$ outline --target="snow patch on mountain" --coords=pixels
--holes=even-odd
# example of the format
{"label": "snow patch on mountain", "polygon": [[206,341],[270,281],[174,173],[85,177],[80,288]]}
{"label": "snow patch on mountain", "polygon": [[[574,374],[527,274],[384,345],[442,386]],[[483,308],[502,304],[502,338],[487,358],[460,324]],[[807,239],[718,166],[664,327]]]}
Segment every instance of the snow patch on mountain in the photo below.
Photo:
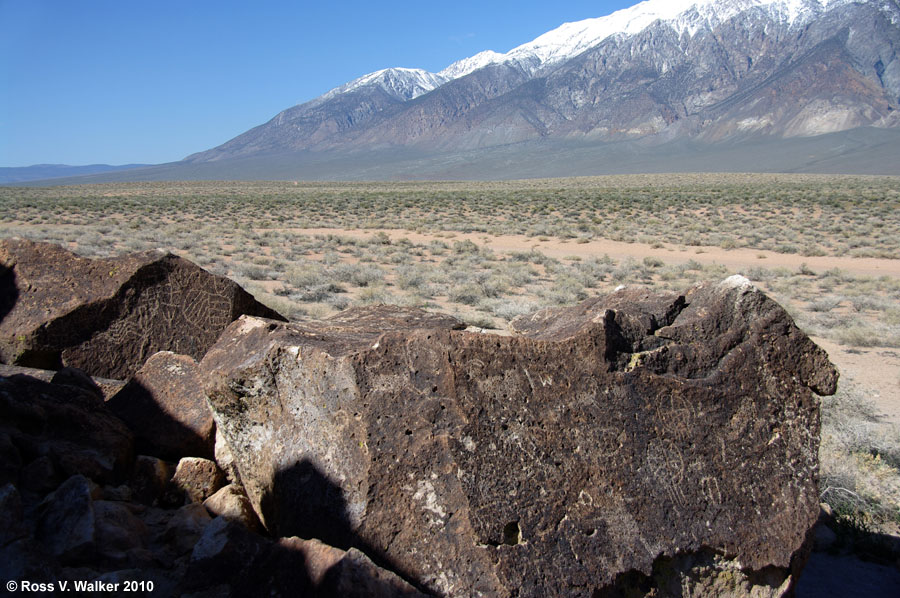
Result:
{"label": "snow patch on mountain", "polygon": [[377,85],[396,98],[405,101],[421,96],[452,80],[462,77],[491,64],[513,64],[532,75],[542,69],[566,61],[612,37],[636,35],[658,22],[668,25],[680,35],[687,34],[693,36],[702,30],[711,28],[750,9],[763,10],[771,19],[795,26],[802,26],[827,11],[839,6],[867,0],[646,0],[629,8],[623,9],[606,16],[567,23],[503,54],[488,50],[453,63],[438,73],[432,73],[423,69],[389,68],[365,75],[330,91],[309,103],[314,106],[336,96],[369,86]]}
{"label": "snow patch on mountain", "polygon": [[470,57],[463,59],[452,64],[438,73],[439,75],[451,80],[464,76],[487,65],[500,63],[505,60],[506,55],[487,50]]}
{"label": "snow patch on mountain", "polygon": [[657,22],[665,23],[680,34],[687,33],[692,36],[701,30],[713,27],[753,8],[762,8],[772,19],[794,25],[800,25],[832,8],[861,0],[646,0],[631,7],[617,11],[608,16],[567,23],[527,43],[513,49],[497,61],[508,60],[522,63],[538,59],[538,68],[567,60],[616,35],[630,36],[638,34]]}
{"label": "snow patch on mountain", "polygon": [[377,86],[398,99],[405,101],[418,97],[446,83],[448,79],[440,74],[432,73],[423,69],[397,68],[388,68],[365,75],[331,90],[319,98],[323,101],[344,93],[348,93],[364,87]]}

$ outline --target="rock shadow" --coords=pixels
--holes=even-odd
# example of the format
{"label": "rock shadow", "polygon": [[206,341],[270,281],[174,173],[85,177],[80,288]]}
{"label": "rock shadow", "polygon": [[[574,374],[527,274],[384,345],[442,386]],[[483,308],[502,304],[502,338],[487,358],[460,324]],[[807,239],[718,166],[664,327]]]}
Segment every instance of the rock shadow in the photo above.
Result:
{"label": "rock shadow", "polygon": [[0,265],[0,321],[1,323],[14,307],[19,297],[19,291],[16,284],[16,278],[15,271],[11,268]]}
{"label": "rock shadow", "polygon": [[295,536],[306,539],[317,539],[331,546],[345,550],[354,548],[362,552],[377,566],[394,573],[419,591],[428,594],[412,573],[403,569],[381,549],[371,544],[357,533],[351,517],[348,504],[340,485],[331,479],[314,463],[308,459],[304,459],[278,472],[275,476],[271,491],[262,497],[260,505],[273,534],[282,537]]}
{"label": "rock shadow", "polygon": [[134,435],[136,454],[148,455],[176,463],[183,457],[198,457],[213,459],[213,449],[214,437],[207,438],[177,419],[159,404],[152,391],[136,379],[132,378],[122,389],[106,401],[107,408],[128,426]]}

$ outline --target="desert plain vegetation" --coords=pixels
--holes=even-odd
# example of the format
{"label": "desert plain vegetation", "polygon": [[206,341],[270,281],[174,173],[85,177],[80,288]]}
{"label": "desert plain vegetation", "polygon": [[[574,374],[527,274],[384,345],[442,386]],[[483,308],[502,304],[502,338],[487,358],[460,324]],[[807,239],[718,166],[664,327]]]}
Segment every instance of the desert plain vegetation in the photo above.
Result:
{"label": "desert plain vegetation", "polygon": [[832,506],[842,531],[834,550],[851,549],[879,559],[883,535],[900,532],[900,178],[799,175],[646,175],[500,182],[366,183],[252,182],[128,183],[40,188],[0,187],[0,234],[58,243],[88,257],[161,248],[192,260],[210,271],[234,278],[263,302],[289,318],[324,317],[352,305],[394,303],[451,313],[486,333],[505,334],[511,319],[545,306],[568,305],[626,284],[681,291],[695,282],[741,273],[780,302],[806,332],[828,352],[842,374],[839,393],[823,399],[823,434],[820,454],[822,501]]}

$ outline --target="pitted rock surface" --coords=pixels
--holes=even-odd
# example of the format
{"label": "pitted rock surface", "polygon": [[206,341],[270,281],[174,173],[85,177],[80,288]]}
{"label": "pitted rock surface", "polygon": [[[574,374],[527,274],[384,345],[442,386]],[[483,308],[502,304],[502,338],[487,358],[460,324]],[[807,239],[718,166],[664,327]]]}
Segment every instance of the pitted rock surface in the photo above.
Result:
{"label": "pitted rock surface", "polygon": [[[248,496],[266,528],[280,536],[314,537],[341,548],[354,546],[428,591],[445,596],[600,596],[628,590],[629,579],[645,587],[662,562],[690,569],[676,574],[697,596],[718,595],[726,579],[757,596],[779,596],[790,590],[791,566],[801,561],[807,535],[818,515],[818,401],[814,393],[834,393],[837,375],[823,352],[798,330],[784,310],[740,277],[697,286],[682,294],[653,295],[626,290],[570,308],[545,311],[517,323],[521,336],[503,337],[411,324],[401,329],[380,326],[374,309],[358,325],[347,315],[333,321],[287,324],[245,316],[230,326],[199,364],[217,424],[228,442]],[[654,591],[670,596],[665,579]]]}
{"label": "pitted rock surface", "polygon": [[200,359],[225,327],[243,313],[283,320],[277,313],[259,303],[233,281],[210,273],[184,259],[157,250],[106,259],[91,259],[80,257],[56,245],[14,239],[0,241],[0,261],[3,297],[0,301],[0,362],[55,370],[63,365],[77,367],[94,376],[123,379],[137,371],[148,357],[159,351],[168,350]]}

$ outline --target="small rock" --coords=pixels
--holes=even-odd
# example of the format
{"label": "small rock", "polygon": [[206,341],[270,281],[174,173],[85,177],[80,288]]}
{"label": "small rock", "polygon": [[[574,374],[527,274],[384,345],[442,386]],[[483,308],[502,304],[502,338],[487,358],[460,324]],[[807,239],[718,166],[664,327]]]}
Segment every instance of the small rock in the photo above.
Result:
{"label": "small rock", "polygon": [[241,524],[253,531],[261,531],[261,525],[251,504],[242,487],[232,484],[222,488],[203,502],[205,508],[214,516],[220,516],[227,520]]}
{"label": "small rock", "polygon": [[130,484],[134,494],[134,499],[149,506],[155,504],[162,495],[172,475],[173,468],[171,464],[155,457],[141,455],[136,458]]}
{"label": "small rock", "polygon": [[363,553],[357,549],[351,547],[339,562],[328,570],[322,582],[317,588],[319,595],[347,598],[377,598],[424,597],[426,596],[392,572],[379,568]]}
{"label": "small rock", "polygon": [[168,488],[166,502],[175,505],[184,503],[185,499],[194,503],[202,503],[224,486],[225,476],[214,461],[195,457],[187,457],[180,460]]}
{"label": "small rock", "polygon": [[86,561],[93,557],[96,549],[95,517],[92,496],[96,489],[87,478],[81,475],[75,475],[62,484],[58,489],[46,497],[38,507],[38,520],[35,536],[62,564],[71,564]]}
{"label": "small rock", "polygon": [[[308,581],[315,588],[316,596],[350,598],[378,598],[421,597],[425,596],[394,573],[378,567],[362,552],[354,548],[345,551],[327,545],[318,540],[306,540],[294,537],[279,539],[273,554],[283,553],[301,555],[299,561],[305,569]],[[273,556],[269,556],[268,561],[276,561]],[[285,560],[283,556],[278,560]]]}
{"label": "small rock", "polygon": [[215,583],[226,584],[246,576],[252,571],[255,562],[268,548],[268,542],[263,538],[251,532],[244,527],[219,517],[207,525],[202,535],[193,548],[187,573],[185,577],[185,589],[189,591],[200,590]]}
{"label": "small rock", "polygon": [[193,550],[198,541],[212,520],[206,509],[201,504],[191,503],[180,508],[168,523],[162,538],[179,554],[184,554]]}

